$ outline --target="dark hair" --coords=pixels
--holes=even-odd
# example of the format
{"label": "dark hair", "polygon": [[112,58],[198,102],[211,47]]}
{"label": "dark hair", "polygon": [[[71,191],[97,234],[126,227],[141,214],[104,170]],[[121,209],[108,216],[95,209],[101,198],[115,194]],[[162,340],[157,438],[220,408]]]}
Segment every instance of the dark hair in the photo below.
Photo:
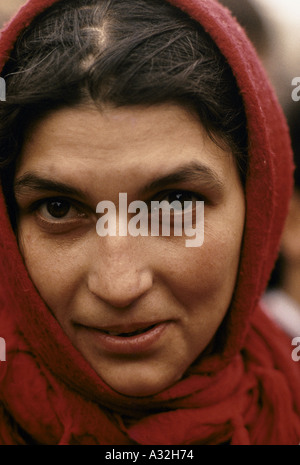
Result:
{"label": "dark hair", "polygon": [[181,103],[188,106],[199,115],[200,120],[209,135],[219,144],[225,142],[235,156],[243,180],[245,176],[247,159],[247,131],[243,103],[234,77],[228,63],[210,37],[199,24],[184,13],[163,0],[62,0],[39,15],[19,36],[9,60],[5,66],[2,75],[6,80],[7,92],[7,101],[0,106],[0,155],[1,177],[8,207],[14,208],[12,196],[12,184],[15,162],[22,145],[28,123],[40,118],[52,110],[67,106],[74,106],[87,102],[93,102],[100,106],[108,103],[115,106],[142,105],[151,105],[169,101]]}

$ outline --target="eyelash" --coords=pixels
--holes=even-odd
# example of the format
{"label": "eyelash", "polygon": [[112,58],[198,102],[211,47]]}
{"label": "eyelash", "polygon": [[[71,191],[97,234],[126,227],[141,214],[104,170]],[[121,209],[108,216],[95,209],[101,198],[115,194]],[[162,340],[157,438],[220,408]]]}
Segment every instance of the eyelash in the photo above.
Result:
{"label": "eyelash", "polygon": [[[56,198],[52,198],[45,201],[41,202],[37,208],[37,210],[40,209],[45,206],[47,208],[49,215],[55,218],[55,216],[51,214],[48,208],[50,208],[50,204],[59,203],[66,204],[67,210],[66,214],[62,216],[62,220],[65,215],[67,215],[72,208],[77,210],[78,214],[78,216],[83,216],[82,210],[76,203],[76,207],[74,201],[66,198],[58,197]],[[57,220],[61,218],[56,218]]]}
{"label": "eyelash", "polygon": [[[164,191],[155,196],[155,200],[161,201],[165,199],[165,197],[166,197],[172,194],[179,194],[184,196],[187,195],[195,198],[197,202],[198,201],[204,201],[204,196],[191,191],[178,189],[174,189],[172,190]],[[179,199],[175,199],[168,203],[174,202],[172,201],[177,200]],[[180,199],[179,202],[181,202]],[[186,201],[188,200],[183,200]]]}
{"label": "eyelash", "polygon": [[[81,225],[83,219],[88,217],[87,207],[84,207],[81,203],[67,197],[61,196],[55,196],[41,199],[34,202],[28,207],[27,212],[34,215],[39,226],[47,232],[54,233],[66,233],[73,230],[77,226]],[[43,207],[47,208],[47,204],[53,202],[65,202],[69,207],[67,214],[69,213],[70,209],[74,209],[77,213],[72,217],[68,219],[64,217],[60,219],[53,217],[48,219],[43,215],[41,211]]]}

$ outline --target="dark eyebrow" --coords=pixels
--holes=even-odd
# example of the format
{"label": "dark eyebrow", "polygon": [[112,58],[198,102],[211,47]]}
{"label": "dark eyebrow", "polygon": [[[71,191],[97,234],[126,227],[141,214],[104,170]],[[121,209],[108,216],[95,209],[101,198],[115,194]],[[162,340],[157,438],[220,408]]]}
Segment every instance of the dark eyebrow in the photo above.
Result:
{"label": "dark eyebrow", "polygon": [[14,186],[15,196],[21,195],[25,191],[30,190],[37,191],[58,192],[61,194],[70,195],[78,197],[85,198],[86,196],[84,192],[80,189],[58,181],[50,179],[46,179],[38,175],[33,172],[29,172],[16,179]]}
{"label": "dark eyebrow", "polygon": [[191,181],[201,182],[201,184],[214,189],[217,193],[221,193],[224,189],[224,182],[220,178],[217,173],[207,166],[197,161],[194,161],[186,165],[183,165],[178,168],[172,172],[166,175],[162,176],[158,178],[146,185],[143,189],[143,193],[148,193],[156,190],[161,189],[173,184]]}
{"label": "dark eyebrow", "polygon": [[[147,194],[156,190],[164,188],[170,185],[182,182],[192,181],[201,182],[201,184],[214,189],[217,193],[221,193],[224,188],[224,183],[219,177],[211,168],[196,161],[181,166],[172,172],[158,178],[157,178],[145,186],[142,190],[142,194]],[[82,198],[86,198],[86,194],[80,189],[58,181],[44,178],[33,172],[28,172],[15,180],[14,187],[15,195],[17,196],[22,194],[28,190],[38,191],[57,192],[61,194],[70,195]]]}

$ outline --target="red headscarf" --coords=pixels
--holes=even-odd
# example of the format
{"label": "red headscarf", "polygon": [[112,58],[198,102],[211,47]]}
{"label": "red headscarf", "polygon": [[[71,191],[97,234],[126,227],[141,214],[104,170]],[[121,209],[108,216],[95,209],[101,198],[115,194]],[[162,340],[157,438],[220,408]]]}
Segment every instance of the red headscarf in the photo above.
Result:
{"label": "red headscarf", "polygon": [[[230,64],[244,99],[250,143],[250,164],[246,187],[246,224],[236,289],[228,315],[226,330],[226,343],[222,352],[200,358],[177,384],[150,398],[129,398],[115,392],[105,384],[73,346],[36,291],[23,263],[7,214],[3,196],[0,197],[1,278],[0,289],[0,336],[6,340],[7,350],[6,362],[0,362],[0,444],[100,444],[104,445],[139,444],[166,445],[177,444],[298,444],[300,440],[300,366],[291,359],[291,341],[264,316],[259,307],[259,300],[266,286],[277,255],[280,237],[287,211],[292,188],[292,157],[287,127],[281,110],[253,49],[242,30],[223,7],[214,0],[168,0],[174,5],[184,10],[207,30]],[[0,44],[0,70],[7,59],[20,32],[41,12],[59,0],[29,0],[2,32]],[[136,414],[135,421],[128,422],[126,416],[134,410]]]}

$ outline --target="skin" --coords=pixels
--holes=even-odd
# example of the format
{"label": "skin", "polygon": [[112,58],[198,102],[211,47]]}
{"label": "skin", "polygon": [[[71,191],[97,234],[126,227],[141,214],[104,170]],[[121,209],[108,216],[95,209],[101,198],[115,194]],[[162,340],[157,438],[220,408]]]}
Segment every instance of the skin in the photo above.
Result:
{"label": "skin", "polygon": [[[104,381],[116,391],[128,396],[149,396],[160,392],[182,378],[187,369],[211,342],[229,307],[237,277],[245,215],[245,202],[243,189],[235,162],[230,150],[223,150],[209,139],[196,116],[174,103],[146,108],[141,107],[107,108],[101,112],[92,107],[58,110],[34,125],[27,136],[15,175],[15,195],[20,208],[18,234],[21,252],[30,275],[42,297],[72,342]],[[204,244],[196,249],[184,246],[186,237],[116,236],[99,237],[96,233],[96,205],[102,200],[112,200],[117,206],[119,192],[128,193],[128,203],[134,200],[170,200],[170,192],[188,191],[191,201],[205,200],[205,221]],[[147,351],[140,354],[115,354],[106,350],[91,337],[91,328],[129,328],[133,323],[168,322],[160,337]],[[55,192],[29,187],[20,182],[29,173],[60,182],[81,190],[80,195],[67,195],[69,201],[76,203],[64,217],[57,219],[52,217],[44,200],[63,195],[59,189]],[[183,167],[197,162],[202,168],[192,175],[190,169],[184,179],[152,185],[152,189],[144,190],[150,183]],[[45,203],[36,207],[31,206],[37,201]]]}

